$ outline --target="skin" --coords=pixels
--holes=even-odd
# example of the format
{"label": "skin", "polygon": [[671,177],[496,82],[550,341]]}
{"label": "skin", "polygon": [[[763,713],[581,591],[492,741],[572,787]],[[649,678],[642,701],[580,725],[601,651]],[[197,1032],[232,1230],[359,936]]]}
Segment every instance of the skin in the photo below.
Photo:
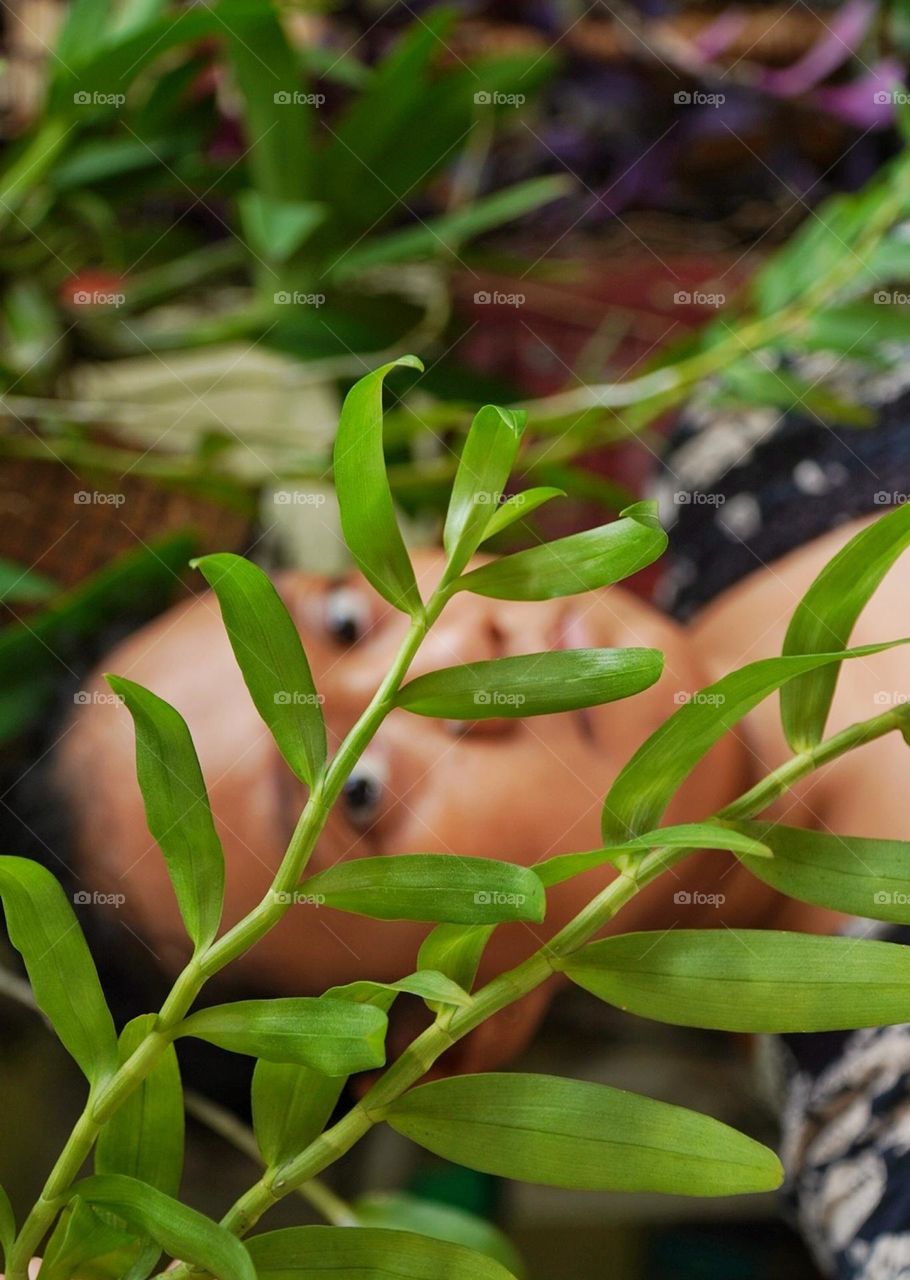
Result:
{"label": "skin", "polygon": [[[582,713],[457,725],[396,711],[385,721],[365,759],[362,776],[379,783],[376,803],[338,806],[310,864],[314,872],[345,858],[433,851],[507,858],[530,866],[557,853],[598,847],[601,800],[620,767],[686,694],[749,660],[779,652],[790,611],[820,568],[859,526],[846,526],[738,584],[686,631],[619,586],[574,599],[529,603],[494,601],[461,593],[453,599],[423,646],[410,675],[471,661],[559,647],[650,646],[665,652],[665,672],[657,684],[635,698]],[[227,863],[226,923],[248,911],[267,890],[305,796],[279,755],[244,689],[212,593],[204,593],[132,635],[109,655],[103,666],[149,687],[181,710],[195,739]],[[144,940],[165,970],[175,973],[189,952],[163,861],[147,830],[135,775],[131,717],[110,695],[99,673],[92,679],[58,750],[59,780],[75,815],[80,875],[97,892],[124,895],[118,918]],[[351,725],[389,666],[407,624],[356,575],[339,584],[292,572],[277,584],[298,626],[324,705],[331,749]],[[248,986],[273,994],[308,994],[364,976],[390,980],[412,972],[426,925],[372,921],[323,908],[299,906],[231,972]],[[626,930],[729,925],[831,932],[841,921],[832,913],[781,899],[723,853],[704,852],[652,885],[624,910],[616,927]],[[803,783],[777,810],[790,823],[874,835],[901,835],[896,784],[907,748],[892,735]],[[772,698],[723,740],[695,770],[666,815],[667,823],[703,819],[788,756]],[[444,1070],[489,1070],[514,1056],[531,1036],[554,990],[550,985],[491,1020],[453,1049]],[[613,873],[601,868],[554,890],[544,926],[506,925],[496,931],[482,965],[481,979],[520,961],[578,911]],[[844,665],[830,729],[881,712],[880,691],[900,689],[906,659],[902,651]],[[909,570],[897,567],[859,624],[856,644],[896,636]],[[391,1051],[407,1042],[425,1015],[421,1004],[404,1000],[396,1005]],[[441,574],[442,556],[424,552],[415,563],[425,588]],[[874,807],[862,786],[877,785]],[[683,890],[700,899],[681,905]]]}

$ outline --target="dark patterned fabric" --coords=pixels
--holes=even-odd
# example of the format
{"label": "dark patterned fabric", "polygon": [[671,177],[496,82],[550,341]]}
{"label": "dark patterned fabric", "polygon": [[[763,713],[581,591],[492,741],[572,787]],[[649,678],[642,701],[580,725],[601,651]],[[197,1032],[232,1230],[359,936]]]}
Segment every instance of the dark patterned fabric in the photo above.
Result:
{"label": "dark patterned fabric", "polygon": [[[843,523],[910,500],[910,357],[893,371],[844,388],[875,411],[877,424],[871,427],[832,427],[814,416],[765,408],[725,411],[707,405],[691,405],[673,436],[661,472],[654,486],[670,541],[668,568],[658,588],[657,603],[680,620],[689,620],[707,603],[749,574]],[[808,360],[801,372],[812,374]]]}

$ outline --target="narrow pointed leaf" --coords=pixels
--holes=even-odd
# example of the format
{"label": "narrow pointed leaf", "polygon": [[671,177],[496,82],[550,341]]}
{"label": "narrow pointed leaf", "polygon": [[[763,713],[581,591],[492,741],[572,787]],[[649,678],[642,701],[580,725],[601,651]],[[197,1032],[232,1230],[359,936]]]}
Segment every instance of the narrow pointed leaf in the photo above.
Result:
{"label": "narrow pointed leaf", "polygon": [[252,188],[246,188],[237,199],[244,233],[255,253],[269,261],[281,263],[291,257],[326,218],[329,209],[323,204],[306,201],[285,201],[268,197]]}
{"label": "narrow pointed leaf", "polygon": [[126,1231],[99,1216],[81,1196],[75,1195],[62,1213],[44,1250],[41,1271],[42,1280],[69,1280],[80,1274],[86,1263],[115,1254],[128,1265],[131,1258],[135,1258],[142,1245]]}
{"label": "narrow pointed leaf", "polygon": [[195,1036],[228,1050],[272,1061],[305,1065],[329,1075],[344,1075],[381,1066],[385,1059],[384,1045],[387,1023],[386,1014],[371,1005],[324,997],[290,997],[267,1000],[247,1000],[200,1010],[181,1023],[179,1034]]}
{"label": "narrow pointed leaf", "polygon": [[657,829],[628,842],[623,846],[559,855],[537,864],[532,869],[546,887],[561,883],[581,873],[600,866],[615,863],[625,855],[642,853],[652,848],[665,846],[672,849],[715,849],[748,855],[766,861],[771,855],[771,850],[757,838],[742,831],[712,823],[693,823]]}
{"label": "narrow pointed leaf", "polygon": [[274,1277],[278,1280],[317,1280],[329,1276],[334,1280],[502,1280],[510,1280],[510,1273],[496,1261],[459,1245],[413,1233],[367,1227],[340,1230],[333,1227],[312,1226],[285,1229],[256,1235],[249,1240],[248,1249],[259,1278]]}
{"label": "narrow pointed leaf", "polygon": [[415,356],[406,356],[381,367],[358,381],[348,393],[342,409],[334,451],[334,475],[345,542],[366,577],[381,595],[395,607],[413,615],[419,613],[422,607],[414,572],[396,518],[386,471],[383,443],[383,382],[389,371],[400,366],[422,370],[422,364]]}
{"label": "narrow pointed leaf", "polygon": [[8,1195],[5,1190],[0,1185],[0,1249],[5,1262],[11,1247],[17,1233],[15,1217]]}
{"label": "narrow pointed leaf", "polygon": [[325,994],[360,1001],[369,1001],[388,1012],[398,994],[409,994],[418,996],[426,1001],[456,1007],[468,1007],[471,1003],[471,997],[457,984],[440,972],[423,970],[395,982],[379,982],[371,980],[357,980],[344,986],[332,988]]}
{"label": "narrow pointed leaf", "polygon": [[265,1163],[274,1168],[300,1152],[323,1131],[337,1105],[347,1077],[343,1075],[330,1076],[298,1064],[260,1060],[256,1065],[252,1086],[252,1116],[254,1133]]}
{"label": "narrow pointed leaf", "polygon": [[108,684],[127,706],[135,725],[137,778],[142,792],[148,828],[163,853],[187,932],[197,949],[212,942],[220,925],[224,891],[224,861],[221,843],[215,829],[204,780],[188,726],[176,709],[150,691],[124,677],[108,675]]}
{"label": "narrow pointed leaf", "polygon": [[304,882],[302,889],[307,895],[318,896],[324,905],[378,919],[396,919],[473,924],[489,924],[509,920],[542,921],[545,908],[543,888],[536,876],[525,867],[497,860],[433,853],[355,859],[340,863]]}
{"label": "narrow pointed leaf", "polygon": [[760,840],[772,849],[773,858],[769,860],[743,855],[740,860],[760,879],[790,897],[852,915],[910,925],[910,842],[904,841],[855,837],[764,823],[743,822],[735,824],[743,833]]}
{"label": "narrow pointed leaf", "polygon": [[396,704],[416,714],[458,720],[517,718],[575,710],[626,698],[644,690],[660,679],[664,658],[659,650],[634,648],[561,650],[488,660],[430,672],[407,683],[397,694]]}
{"label": "narrow pointed leaf", "polygon": [[0,856],[0,889],[10,941],[23,958],[36,1001],[57,1035],[93,1086],[105,1080],[117,1067],[117,1040],[113,1022],[105,1001],[94,963],[72,907],[58,882],[49,871],[29,859]]}
{"label": "narrow pointed leaf", "polygon": [[517,521],[525,518],[542,505],[555,498],[565,496],[565,490],[550,486],[540,486],[524,490],[512,495],[492,512],[484,532],[484,540],[491,538],[504,530]]}
{"label": "narrow pointed leaf", "polygon": [[653,562],[663,553],[668,541],[657,520],[655,503],[640,502],[625,510],[619,519],[608,524],[503,557],[468,573],[459,580],[458,588],[494,598],[522,600],[540,600],[572,595],[600,588],[627,578]]}
{"label": "narrow pointed leaf", "polygon": [[483,539],[492,513],[497,509],[501,495],[515,462],[527,415],[521,411],[513,411],[489,405],[481,409],[474,418],[464,445],[453,485],[444,530],[443,540],[453,574],[460,573]]}
{"label": "narrow pointed leaf", "polygon": [[508,1237],[489,1221],[461,1208],[401,1192],[368,1194],[357,1199],[352,1206],[359,1222],[365,1227],[412,1232],[460,1245],[491,1258],[502,1265],[515,1277],[522,1277],[525,1271],[522,1261]]}
{"label": "narrow pointed leaf", "polygon": [[164,1251],[178,1259],[196,1264],[220,1280],[257,1280],[253,1265],[243,1244],[234,1236],[207,1217],[181,1204],[154,1188],[129,1177],[114,1175],[95,1175],[76,1184],[75,1191],[88,1203],[108,1210],[121,1217],[135,1230],[154,1239]]}
{"label": "narrow pointed leaf", "polygon": [[[99,1136],[95,1156],[95,1171],[100,1174],[122,1174],[138,1179],[169,1195],[177,1195],[182,1177],[184,1150],[184,1110],[181,1078],[175,1048],[170,1044],[150,1073],[108,1120]],[[120,1036],[120,1060],[124,1063],[156,1025],[156,1015],[140,1016],[127,1024]]]}
{"label": "narrow pointed leaf", "polygon": [[876,653],[907,641],[901,640],[834,653],[762,659],[724,676],[679,708],[639,748],[618,775],[606,797],[602,817],[602,833],[605,845],[619,845],[655,827],[679,786],[711,747],[732,727],[765,698],[793,678],[835,662]]}
{"label": "narrow pointed leaf", "polygon": [[591,943],[559,967],[577,984],[618,1007],[662,1022],[737,1032],[807,1032],[874,1026],[907,1020],[910,1009],[910,957],[905,946],[891,943],[763,930],[733,930],[728,928],[632,933]]}
{"label": "narrow pointed leaf", "polygon": [[413,1088],[383,1112],[391,1128],[445,1159],[506,1178],[574,1189],[670,1192],[692,1196],[725,1195],[768,1190],[780,1185],[782,1173],[778,1159],[769,1149],[708,1116],[607,1086],[541,1075],[502,1073],[456,1077]]}
{"label": "narrow pointed leaf", "polygon": [[256,566],[239,556],[220,552],[194,561],[216,594],[233,651],[254,704],[270,730],[283,757],[297,776],[312,786],[322,772],[326,756],[326,736],[321,707],[298,630],[270,579]]}
{"label": "narrow pointed leaf", "polygon": [[[910,505],[902,505],[858,533],[826,565],[812,584],[794,612],[785,637],[783,651],[785,655],[836,651],[846,646],[858,616],[890,568],[910,543]],[[781,715],[787,741],[795,752],[815,746],[822,738],[839,674],[839,664],[831,664],[795,679],[781,689]]]}
{"label": "narrow pointed leaf", "polygon": [[495,926],[491,925],[466,925],[440,924],[435,927],[422,943],[418,953],[418,968],[437,970],[446,975],[464,990],[470,992],[475,979],[483,952]]}

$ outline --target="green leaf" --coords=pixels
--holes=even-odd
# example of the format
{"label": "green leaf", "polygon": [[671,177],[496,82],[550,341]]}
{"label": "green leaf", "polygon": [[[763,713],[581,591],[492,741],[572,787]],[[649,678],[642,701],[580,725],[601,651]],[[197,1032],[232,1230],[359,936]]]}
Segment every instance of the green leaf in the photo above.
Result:
{"label": "green leaf", "polygon": [[608,524],[506,556],[472,571],[458,580],[458,589],[496,598],[520,600],[540,600],[572,595],[598,589],[627,578],[653,562],[663,553],[668,539],[657,521],[655,503],[640,502],[625,510],[619,519]]}
{"label": "green leaf", "polygon": [[38,603],[51,598],[58,589],[54,582],[40,574],[4,557],[0,557],[0,601],[7,604]]}
{"label": "green leaf", "polygon": [[458,1245],[416,1234],[368,1227],[340,1229],[334,1227],[313,1226],[284,1229],[252,1236],[247,1245],[259,1278],[272,1276],[279,1280],[316,1280],[329,1274],[336,1280],[425,1280],[510,1280],[510,1274],[497,1262]]}
{"label": "green leaf", "polygon": [[384,378],[393,368],[402,367],[423,370],[423,364],[414,356],[404,356],[377,369],[358,381],[347,394],[342,410],[334,450],[334,475],[345,542],[365,576],[382,596],[394,606],[412,615],[418,614],[422,607],[414,572],[396,520],[385,464],[383,444],[383,418],[382,399]]}
{"label": "green leaf", "polygon": [[450,1078],[416,1087],[385,1109],[383,1116],[393,1129],[445,1159],[506,1178],[574,1189],[670,1192],[692,1196],[725,1195],[768,1190],[778,1186],[783,1175],[777,1157],[767,1148],[708,1116],[607,1086],[541,1075],[502,1073]]}
{"label": "green leaf", "polygon": [[17,1233],[15,1217],[9,1198],[5,1190],[0,1185],[0,1248],[5,1262]]}
{"label": "green leaf", "polygon": [[103,1082],[116,1069],[118,1056],[116,1033],[87,944],[71,906],[57,880],[44,867],[23,857],[0,857],[0,898],[3,902],[10,942],[22,955],[37,1004],[50,1021],[58,1037],[94,1087]]}
{"label": "green leaf", "polygon": [[565,496],[565,490],[550,486],[537,486],[512,495],[492,512],[484,533],[484,540],[494,537],[516,522],[526,517],[545,503],[554,498]]}
{"label": "green leaf", "polygon": [[329,1076],[305,1066],[295,1064],[260,1060],[254,1070],[252,1088],[252,1116],[254,1133],[264,1160],[269,1167],[276,1167],[300,1152],[323,1131],[337,1104],[346,1081],[345,1075]]}
{"label": "green leaf", "polygon": [[283,756],[296,775],[311,786],[323,771],[326,755],[326,735],[321,706],[297,628],[271,581],[257,566],[237,555],[219,552],[194,561],[217,596],[230,642],[245,682],[260,716],[267,724]]}
{"label": "green leaf", "polygon": [[80,1195],[75,1195],[62,1213],[44,1251],[41,1273],[42,1280],[68,1280],[91,1271],[85,1264],[115,1253],[121,1254],[123,1260],[134,1257],[141,1246],[129,1233],[107,1221],[94,1211]]}
{"label": "green leaf", "polygon": [[286,262],[325,220],[329,210],[324,204],[304,201],[289,202],[268,197],[253,188],[247,188],[238,195],[238,207],[244,234],[254,251],[266,260],[278,263]]}
{"label": "green leaf", "polygon": [[398,994],[410,994],[418,996],[428,1002],[455,1007],[468,1007],[471,1003],[471,996],[457,984],[440,972],[426,969],[394,982],[381,982],[370,980],[358,980],[344,986],[331,988],[326,994],[362,1002],[369,1001],[388,1012]]}
{"label": "green leaf", "polygon": [[328,1075],[345,1075],[382,1066],[385,1060],[384,1044],[387,1025],[385,1014],[371,1005],[324,997],[289,997],[266,1000],[246,1000],[204,1009],[193,1014],[180,1025],[179,1036],[191,1035],[233,1052],[245,1054],[275,1062],[294,1063],[311,1067]]}
{"label": "green leaf", "polygon": [[773,859],[757,861],[748,855],[740,860],[760,879],[790,897],[856,916],[910,924],[910,842],[845,836],[766,823],[742,822],[736,824],[739,831],[770,846]]}
{"label": "green leaf", "polygon": [[515,1277],[524,1275],[524,1267],[520,1257],[508,1238],[489,1221],[461,1208],[401,1192],[368,1194],[357,1199],[352,1206],[359,1222],[365,1227],[408,1231],[457,1244],[491,1258],[503,1266]]}
{"label": "green leaf", "polygon": [[[829,561],[816,578],[793,613],[784,641],[783,654],[810,654],[841,649],[846,646],[858,616],[890,568],[910,543],[910,504],[898,507],[858,533]],[[797,752],[811,748],[821,740],[834,694],[840,666],[837,662],[791,681],[780,692],[782,722],[788,743]]]}
{"label": "green leaf", "polygon": [[462,451],[452,490],[444,530],[443,539],[451,573],[456,575],[460,573],[483,539],[491,514],[496,508],[515,461],[527,417],[525,413],[487,405],[475,415]]}
{"label": "green leaf", "polygon": [[439,924],[427,935],[418,952],[418,969],[436,970],[446,975],[465,991],[470,992],[475,979],[483,952],[495,926],[491,925],[467,925]]}
{"label": "green leaf", "polygon": [[220,1280],[258,1280],[247,1250],[237,1238],[205,1216],[179,1203],[153,1187],[128,1177],[117,1175],[95,1175],[76,1184],[75,1192],[87,1202],[109,1210],[121,1217],[135,1230],[154,1239],[168,1254],[201,1267]]}
{"label": "green leaf", "polygon": [[[169,1045],[152,1070],[105,1124],[99,1136],[95,1154],[95,1171],[99,1174],[123,1174],[144,1182],[169,1195],[176,1195],[180,1187],[184,1154],[184,1113],[182,1084],[174,1045]],[[155,1027],[156,1014],[139,1016],[126,1025],[120,1036],[120,1061],[125,1062]]]}
{"label": "green leaf", "polygon": [[301,890],[328,906],[377,919],[402,919],[469,924],[488,924],[511,920],[542,921],[545,909],[543,888],[536,876],[525,867],[497,860],[435,853],[424,853],[353,859],[339,863],[304,882]]}
{"label": "green leaf", "polygon": [[585,852],[558,855],[534,866],[534,872],[546,887],[551,887],[586,871],[621,860],[624,855],[644,852],[652,848],[665,846],[671,849],[716,849],[750,855],[763,861],[771,857],[771,850],[757,838],[727,826],[708,822],[658,828],[628,842],[621,847],[604,848]]}
{"label": "green leaf", "polygon": [[589,707],[629,697],[656,683],[662,672],[663,656],[659,650],[643,649],[583,649],[554,651],[488,660],[430,672],[407,683],[396,695],[396,705],[420,715],[459,720],[479,720],[543,715]]}
{"label": "green leaf", "polygon": [[618,775],[606,797],[602,817],[602,833],[605,845],[624,845],[629,839],[655,827],[677,789],[704,755],[731,728],[766,697],[789,680],[830,663],[876,653],[906,641],[902,640],[835,653],[760,659],[721,678],[698,693],[667,719],[639,748]]}
{"label": "green leaf", "polygon": [[457,252],[462,243],[567,194],[572,188],[563,176],[552,175],[528,180],[480,198],[454,211],[430,218],[382,236],[369,237],[339,259],[333,278],[341,281],[378,266]]}
{"label": "green leaf", "polygon": [[107,675],[109,686],[125,703],[135,724],[137,776],[143,797],[148,828],[163,853],[186,929],[197,950],[206,947],[214,938],[220,925],[224,893],[224,859],[221,843],[215,829],[203,776],[189,730],[178,711],[152,692],[121,676]]}
{"label": "green leaf", "polygon": [[739,1032],[807,1032],[874,1026],[906,1020],[910,1006],[910,958],[901,944],[761,930],[736,930],[725,928],[633,933],[593,942],[559,966],[575,983],[616,1006],[645,1017],[674,1024]]}

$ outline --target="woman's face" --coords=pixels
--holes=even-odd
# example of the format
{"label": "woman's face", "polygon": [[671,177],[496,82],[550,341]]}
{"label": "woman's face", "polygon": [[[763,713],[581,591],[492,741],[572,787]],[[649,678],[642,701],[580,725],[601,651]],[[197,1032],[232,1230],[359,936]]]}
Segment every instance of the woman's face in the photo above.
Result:
{"label": "woman's face", "polygon": [[[530,865],[560,852],[598,847],[602,799],[617,771],[637,746],[703,678],[681,631],[627,591],[615,588],[543,604],[502,602],[461,593],[452,600],[420,650],[410,674],[480,660],[558,648],[653,646],[666,653],[666,671],[657,685],[629,700],[578,712],[517,720],[453,723],[395,711],[386,719],[352,776],[309,864],[313,872],[343,859],[410,852],[438,852],[500,858]],[[166,613],[110,653],[104,667],[145,685],[180,709],[193,733],[227,860],[226,923],[238,919],[267,892],[307,794],[290,773],[255,710],[241,679],[213,595],[207,593]],[[143,938],[167,970],[179,967],[188,951],[162,858],[148,832],[135,776],[131,719],[98,675],[88,686],[60,749],[61,778],[75,809],[81,875],[90,890],[123,896],[120,918]],[[357,575],[336,583],[302,573],[285,573],[277,584],[300,632],[321,695],[331,751],[352,726],[391,663],[408,622],[386,603]],[[367,976],[388,981],[411,972],[426,925],[375,921],[301,904],[243,961],[246,980],[272,991],[304,993]],[[515,962],[541,943],[593,891],[590,875],[554,894],[544,926],[511,925],[496,932],[489,965]],[[717,755],[696,772],[668,820],[704,816],[729,789],[729,768]],[[442,556],[430,552],[415,559],[425,594],[441,574]]]}

